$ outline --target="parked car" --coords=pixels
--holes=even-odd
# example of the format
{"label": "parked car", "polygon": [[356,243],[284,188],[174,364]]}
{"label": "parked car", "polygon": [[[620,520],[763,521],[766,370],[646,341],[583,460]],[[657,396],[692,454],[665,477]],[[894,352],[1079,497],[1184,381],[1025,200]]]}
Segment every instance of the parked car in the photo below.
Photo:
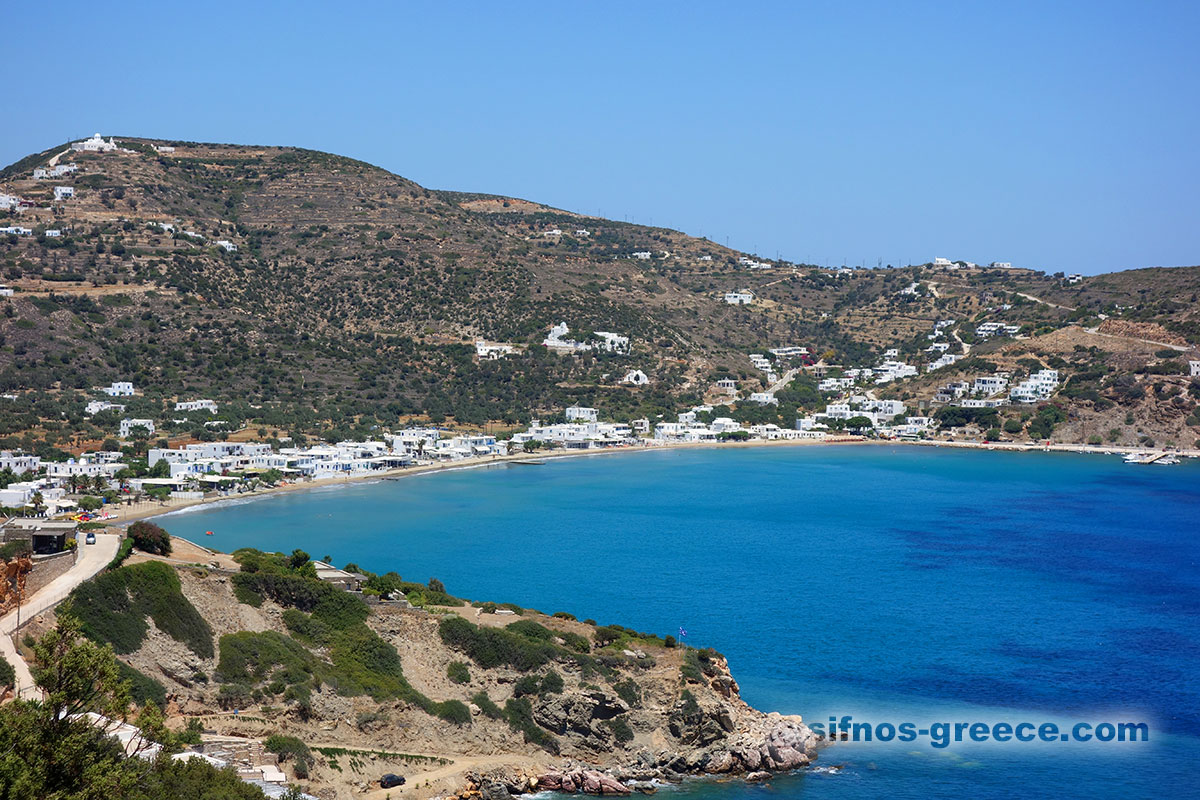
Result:
{"label": "parked car", "polygon": [[85,544],[91,545],[96,543],[96,535],[92,532],[87,532],[85,538]]}
{"label": "parked car", "polygon": [[381,776],[380,783],[381,788],[391,788],[403,785],[406,779],[402,776],[390,773]]}

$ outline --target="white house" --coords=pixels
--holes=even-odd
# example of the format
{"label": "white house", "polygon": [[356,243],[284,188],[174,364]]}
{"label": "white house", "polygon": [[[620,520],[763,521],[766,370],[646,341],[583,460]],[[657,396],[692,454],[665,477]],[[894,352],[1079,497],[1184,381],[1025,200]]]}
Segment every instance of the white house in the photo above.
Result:
{"label": "white house", "polygon": [[565,409],[565,416],[567,421],[573,421],[596,422],[598,419],[598,413],[596,408],[573,406]]}
{"label": "white house", "polygon": [[761,405],[778,405],[778,400],[769,392],[755,392],[750,394],[749,398],[749,402],[755,403]]}
{"label": "white house", "polygon": [[497,360],[507,355],[511,354],[515,351],[515,347],[511,344],[497,343],[490,343],[483,340],[476,340],[475,344],[476,356],[481,360]]}
{"label": "white house", "polygon": [[10,227],[0,228],[0,233],[11,234],[21,236],[27,236],[32,235],[33,232],[31,228],[19,226],[8,226]]}
{"label": "white house", "polygon": [[0,210],[8,210],[20,208],[21,199],[20,197],[3,193],[0,193]]}
{"label": "white house", "polygon": [[1074,273],[1066,276],[1067,283],[1073,284],[1081,282],[1083,278],[1082,274]]}
{"label": "white house", "polygon": [[76,151],[93,152],[109,152],[117,149],[117,146],[112,138],[106,142],[99,133],[95,133],[92,138],[71,144],[71,149]]}
{"label": "white house", "polygon": [[218,410],[218,404],[214,401],[205,399],[190,401],[180,401],[175,403],[175,411],[201,411],[199,410],[209,411],[215,414]]}
{"label": "white house", "polygon": [[239,247],[235,244],[227,240],[218,240],[215,244],[228,252],[237,252]]}
{"label": "white house", "polygon": [[631,257],[638,260],[649,260],[653,254],[649,251],[638,251],[632,253]]}
{"label": "white house", "polygon": [[9,297],[14,296],[14,290],[10,287],[4,284],[0,284],[0,297]]}
{"label": "white house", "polygon": [[85,414],[89,416],[105,411],[112,410],[123,412],[126,408],[124,405],[111,403],[106,401],[100,401],[96,400],[88,403],[85,407]]}
{"label": "white house", "polygon": [[123,381],[121,382],[113,382],[110,386],[100,389],[107,395],[113,397],[122,397],[133,396],[135,391],[132,382]]}
{"label": "white house", "polygon": [[557,228],[556,228],[543,232],[543,237],[560,237],[563,235],[563,231]]}
{"label": "white house", "polygon": [[754,293],[748,289],[741,291],[733,291],[725,293],[724,300],[727,304],[736,305],[748,305],[753,303],[755,299]]}
{"label": "white house", "polygon": [[629,372],[623,377],[621,383],[639,386],[645,385],[649,383],[649,377],[642,371],[638,369]]}
{"label": "white house", "polygon": [[991,262],[990,267],[994,268],[1009,269],[1013,268],[1011,262],[995,262]]}
{"label": "white house", "polygon": [[119,434],[122,439],[128,439],[133,431],[140,428],[145,429],[149,435],[153,435],[155,431],[155,426],[153,420],[147,419],[134,419],[126,418],[120,421],[119,430]]}
{"label": "white house", "polygon": [[49,171],[45,168],[35,168],[31,177],[35,180],[44,180],[49,178]]}
{"label": "white house", "polygon": [[978,338],[988,338],[995,335],[1007,335],[1012,336],[1017,334],[1020,330],[1020,326],[996,322],[986,322],[977,326],[975,333]]}
{"label": "white house", "polygon": [[629,338],[615,333],[603,331],[596,331],[595,335],[601,339],[601,343],[597,347],[602,350],[609,352],[628,353],[630,344]]}
{"label": "white house", "polygon": [[74,188],[67,186],[54,186],[54,199],[57,201],[74,198]]}
{"label": "white house", "polygon": [[44,235],[49,238],[61,238],[61,230],[55,229],[48,229],[44,231]]}
{"label": "white house", "polygon": [[732,395],[737,395],[737,381],[731,378],[726,378],[716,381],[716,386],[720,389]]}
{"label": "white house", "polygon": [[1059,382],[1058,370],[1044,369],[1032,374],[1026,379],[1015,386],[1010,393],[1010,399],[1015,403],[1033,403],[1049,397],[1057,389]]}
{"label": "white house", "polygon": [[171,154],[175,152],[175,147],[171,146],[163,145],[152,145],[156,152],[160,154]]}
{"label": "white house", "polygon": [[973,383],[972,392],[979,395],[989,396],[1001,393],[1008,388],[1008,376],[1001,374],[987,376],[980,376],[975,378]]}
{"label": "white house", "polygon": [[1200,376],[1200,361],[1189,361],[1190,372],[1190,376]]}
{"label": "white house", "polygon": [[926,371],[930,372],[953,364],[962,357],[955,354],[944,353],[937,359],[929,363],[926,367]]}
{"label": "white house", "polygon": [[10,451],[4,451],[0,453],[0,470],[9,469],[14,473],[18,475],[27,472],[34,472],[38,470],[41,460],[39,456],[20,453],[14,453]]}
{"label": "white house", "polygon": [[590,232],[585,229],[577,229],[574,234],[578,237],[586,237],[590,236]]}

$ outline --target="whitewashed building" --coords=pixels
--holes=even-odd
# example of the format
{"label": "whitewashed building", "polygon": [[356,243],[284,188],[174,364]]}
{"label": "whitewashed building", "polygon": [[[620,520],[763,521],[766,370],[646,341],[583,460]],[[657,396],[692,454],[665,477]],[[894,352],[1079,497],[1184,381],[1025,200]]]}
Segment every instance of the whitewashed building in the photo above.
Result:
{"label": "whitewashed building", "polygon": [[121,382],[113,382],[110,386],[100,389],[107,395],[113,397],[122,397],[133,396],[135,391],[132,382],[123,381]]}
{"label": "whitewashed building", "polygon": [[565,409],[565,417],[567,421],[573,421],[596,422],[598,419],[598,412],[596,408],[573,406]]}
{"label": "whitewashed building", "polygon": [[117,404],[105,401],[94,400],[88,403],[85,407],[85,415],[92,416],[103,411],[114,410],[121,412],[125,410],[126,406],[121,404]]}
{"label": "whitewashed building", "polygon": [[214,401],[206,399],[189,401],[180,401],[175,403],[175,411],[208,411],[215,414],[218,410],[218,404]]}
{"label": "whitewashed building", "polygon": [[490,343],[483,340],[476,340],[475,345],[476,356],[481,360],[497,360],[515,352],[515,348],[512,344],[498,343]]}
{"label": "whitewashed building", "polygon": [[621,383],[636,386],[642,386],[649,383],[649,378],[643,371],[637,369],[629,372],[623,377]]}
{"label": "whitewashed building", "polygon": [[69,186],[54,186],[54,199],[57,201],[73,198],[75,195],[74,188]]}
{"label": "whitewashed building", "polygon": [[725,293],[724,300],[727,304],[736,305],[749,305],[753,303],[755,299],[754,293],[749,290],[743,290],[741,291],[733,291]]}
{"label": "whitewashed building", "polygon": [[154,421],[150,419],[136,419],[124,418],[119,425],[119,434],[122,439],[127,439],[137,429],[144,429],[149,435],[153,435],[155,431]]}
{"label": "whitewashed building", "polygon": [[78,142],[72,143],[70,146],[72,150],[84,152],[107,152],[116,150],[117,146],[114,139],[104,140],[99,133],[95,133],[91,138]]}

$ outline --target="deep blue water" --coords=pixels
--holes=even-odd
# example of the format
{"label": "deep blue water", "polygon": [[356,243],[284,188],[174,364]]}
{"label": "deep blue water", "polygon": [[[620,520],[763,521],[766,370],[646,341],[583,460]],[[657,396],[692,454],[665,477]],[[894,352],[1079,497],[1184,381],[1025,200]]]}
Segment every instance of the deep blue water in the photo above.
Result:
{"label": "deep blue water", "polygon": [[241,546],[312,553],[421,581],[437,576],[458,596],[501,600],[672,635],[684,626],[689,645],[714,647],[727,655],[747,701],[759,708],[802,714],[811,722],[850,713],[860,721],[1149,721],[1152,741],[1133,745],[956,745],[941,751],[922,743],[839,744],[822,752],[820,764],[847,764],[838,774],[806,773],[758,787],[733,782],[692,784],[679,792],[690,799],[745,800],[760,797],[855,798],[1191,797],[1200,777],[1200,462],[1170,467],[1125,465],[1115,456],[956,451],[903,447],[802,447],[674,451],[558,460],[541,467],[500,466],[306,491],[168,515],[159,521],[173,533],[229,551]]}

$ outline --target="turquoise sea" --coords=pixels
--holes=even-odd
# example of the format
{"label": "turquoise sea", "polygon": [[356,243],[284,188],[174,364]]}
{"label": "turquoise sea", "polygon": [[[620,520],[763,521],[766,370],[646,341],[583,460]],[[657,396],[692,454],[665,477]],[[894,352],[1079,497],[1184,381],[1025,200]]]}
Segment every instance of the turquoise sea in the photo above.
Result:
{"label": "turquoise sea", "polygon": [[851,713],[856,721],[1147,721],[1151,741],[1137,744],[955,744],[939,751],[925,743],[838,744],[821,752],[820,765],[845,764],[841,771],[814,770],[758,786],[703,781],[672,792],[676,797],[727,800],[764,797],[861,798],[1196,797],[1200,770],[1200,461],[1170,467],[1125,465],[1115,456],[957,451],[909,447],[795,447],[671,451],[556,460],[539,467],[500,466],[311,490],[170,514],[158,520],[172,532],[228,551],[245,545],[290,552],[293,548],[421,581],[438,576],[455,595],[500,600],[671,635],[685,627],[689,645],[714,647],[727,655],[747,701],[758,708],[803,714],[811,723]]}

